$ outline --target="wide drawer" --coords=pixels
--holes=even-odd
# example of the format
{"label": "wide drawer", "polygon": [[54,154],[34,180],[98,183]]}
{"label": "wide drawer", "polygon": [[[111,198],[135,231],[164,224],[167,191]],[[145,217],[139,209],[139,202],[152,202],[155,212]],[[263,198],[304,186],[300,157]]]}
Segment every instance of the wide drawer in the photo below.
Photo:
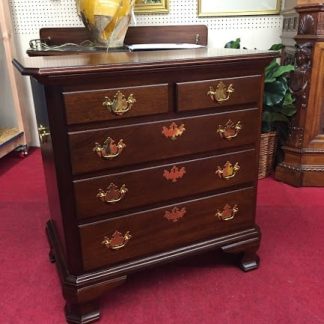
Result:
{"label": "wide drawer", "polygon": [[261,76],[250,76],[248,77],[242,77],[197,81],[191,82],[177,83],[177,109],[180,111],[186,111],[211,108],[218,108],[230,105],[244,104],[249,103],[257,103],[260,97],[261,85]]}
{"label": "wide drawer", "polygon": [[157,114],[168,112],[169,107],[168,92],[168,84],[158,84],[156,85],[150,85],[134,87],[86,91],[70,92],[63,93],[66,115],[67,124],[79,124],[98,121],[104,121],[116,119]]}
{"label": "wide drawer", "polygon": [[83,180],[74,181],[74,189],[78,218],[86,218],[156,203],[160,203],[168,200],[220,189],[239,184],[251,182],[256,178],[256,157],[255,150],[246,150],[235,153],[214,156],[171,164],[127,172],[112,174],[106,176]]}
{"label": "wide drawer", "polygon": [[219,149],[230,148],[254,143],[259,125],[259,112],[257,108],[240,111],[175,119],[102,129],[69,133],[69,139],[72,169],[73,174],[77,174],[114,168],[138,163],[182,156],[197,153],[207,152]]}
{"label": "wide drawer", "polygon": [[253,224],[255,209],[255,188],[250,188],[239,190],[176,204],[132,214],[122,217],[80,226],[80,234],[84,269],[89,270],[126,261],[132,259],[167,250],[211,238],[215,236],[234,232]]}

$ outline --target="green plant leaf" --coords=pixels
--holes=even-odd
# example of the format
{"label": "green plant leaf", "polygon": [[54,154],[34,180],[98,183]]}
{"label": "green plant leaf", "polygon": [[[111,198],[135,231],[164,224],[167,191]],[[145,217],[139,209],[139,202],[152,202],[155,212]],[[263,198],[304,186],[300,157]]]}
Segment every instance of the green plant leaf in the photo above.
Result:
{"label": "green plant leaf", "polygon": [[284,48],[284,45],[280,43],[276,44],[274,44],[268,49],[271,50],[278,51]]}
{"label": "green plant leaf", "polygon": [[264,89],[264,105],[267,106],[275,106],[280,104],[284,99],[286,93],[288,89],[288,85],[286,83],[279,79],[271,83],[266,83]]}
{"label": "green plant leaf", "polygon": [[271,112],[270,112],[266,110],[264,110],[262,116],[262,120],[265,122],[271,122],[272,118],[271,117]]}
{"label": "green plant leaf", "polygon": [[288,117],[280,113],[274,112],[271,115],[271,121],[272,123],[277,122],[282,122],[289,123],[289,118],[286,118]]}
{"label": "green plant leaf", "polygon": [[284,98],[283,106],[286,106],[293,105],[293,104],[295,100],[293,97],[291,92],[289,91],[287,91]]}
{"label": "green plant leaf", "polygon": [[274,59],[265,69],[265,83],[275,82],[275,78],[273,76],[276,70],[278,69],[279,65],[276,61],[276,59]]}
{"label": "green plant leaf", "polygon": [[283,106],[285,105],[283,105],[271,107],[269,110],[269,108],[265,108],[265,110],[269,111],[271,113],[279,113],[284,115],[288,117],[292,117],[296,112],[296,107],[292,104],[290,105]]}
{"label": "green plant leaf", "polygon": [[240,49],[240,38],[238,38],[235,40],[230,41],[225,44],[224,48],[229,48]]}
{"label": "green plant leaf", "polygon": [[289,64],[287,65],[279,65],[277,69],[274,72],[272,76],[275,78],[279,77],[287,73],[294,71],[294,66]]}
{"label": "green plant leaf", "polygon": [[279,64],[274,60],[266,67],[265,72],[265,83],[269,83],[274,82],[277,78],[282,77],[286,74],[295,70],[293,65],[281,65]]}
{"label": "green plant leaf", "polygon": [[295,106],[293,105],[285,105],[287,106],[282,106],[281,110],[280,111],[282,114],[288,117],[291,117],[295,115],[297,110]]}
{"label": "green plant leaf", "polygon": [[264,111],[262,115],[262,121],[267,124],[268,124],[269,129],[273,129],[272,125],[276,122],[283,122],[287,123],[289,122],[289,118],[286,116],[278,112],[274,112]]}

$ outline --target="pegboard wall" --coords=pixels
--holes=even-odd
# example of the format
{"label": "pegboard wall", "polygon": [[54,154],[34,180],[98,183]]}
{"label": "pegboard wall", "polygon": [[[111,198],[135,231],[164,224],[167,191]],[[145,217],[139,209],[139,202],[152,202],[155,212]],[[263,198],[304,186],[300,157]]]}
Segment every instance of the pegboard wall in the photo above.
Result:
{"label": "pegboard wall", "polygon": [[[204,17],[200,18],[197,16],[198,10],[197,0],[169,0],[169,14],[164,14],[136,15],[137,25],[190,24],[204,24],[208,26],[208,42],[209,46],[220,47],[224,47],[224,44],[230,40],[240,37],[242,46],[249,48],[268,49],[272,44],[281,42],[280,38],[282,27],[282,17],[278,15],[276,16],[224,17]],[[13,26],[13,31],[16,35],[16,40],[17,50],[20,55],[27,55],[26,51],[29,47],[29,40],[39,37],[39,29],[46,27],[82,27],[83,25],[77,14],[76,9],[75,0],[0,0],[1,1],[9,1]],[[26,79],[26,85],[29,89],[29,94],[27,102],[26,113],[28,115],[29,125],[32,137],[32,141],[31,145],[38,145],[38,137],[35,117],[34,115],[32,98],[29,84]]]}
{"label": "pegboard wall", "polygon": [[[197,0],[169,0],[169,14],[147,14],[136,15],[136,24],[141,25],[183,24],[204,24],[208,26],[209,31],[230,31],[239,30],[241,34],[245,32],[260,30],[260,31],[276,33],[280,36],[282,25],[282,17],[278,15],[274,16],[224,17],[197,17]],[[40,28],[45,27],[79,27],[83,25],[76,12],[75,0],[9,0],[12,16],[14,30],[16,34],[37,34]]]}

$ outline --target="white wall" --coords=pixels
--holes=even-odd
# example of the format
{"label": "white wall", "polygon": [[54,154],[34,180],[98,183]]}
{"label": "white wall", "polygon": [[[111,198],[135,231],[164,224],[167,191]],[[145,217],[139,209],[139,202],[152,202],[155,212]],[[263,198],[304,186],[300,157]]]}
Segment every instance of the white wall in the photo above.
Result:
{"label": "white wall", "polygon": [[[169,14],[139,15],[136,16],[138,26],[139,25],[184,24],[207,24],[209,31],[209,45],[216,47],[224,47],[225,43],[233,39],[240,37],[242,46],[249,48],[267,49],[274,43],[281,43],[280,37],[282,26],[282,17],[278,15],[273,16],[231,17],[203,17],[201,18],[197,17],[197,4],[198,0],[169,0]],[[43,27],[74,27],[83,26],[77,15],[74,0],[9,0],[17,43],[17,47],[21,55],[26,55],[25,53],[29,46],[29,40],[37,38],[39,29]],[[30,102],[29,112],[28,112],[30,124],[32,130],[32,145],[38,144],[34,114],[32,106],[32,101],[31,96],[25,99]]]}

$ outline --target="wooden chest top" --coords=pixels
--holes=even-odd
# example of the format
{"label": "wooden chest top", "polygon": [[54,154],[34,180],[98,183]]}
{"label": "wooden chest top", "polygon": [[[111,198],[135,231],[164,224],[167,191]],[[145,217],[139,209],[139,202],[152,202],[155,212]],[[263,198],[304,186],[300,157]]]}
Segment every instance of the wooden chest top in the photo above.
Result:
{"label": "wooden chest top", "polygon": [[13,61],[20,72],[25,75],[32,75],[39,78],[46,76],[54,76],[78,73],[79,74],[90,74],[108,71],[132,71],[132,70],[156,68],[170,68],[174,65],[178,66],[196,66],[213,63],[244,63],[253,60],[254,66],[260,61],[261,65],[269,61],[269,58],[278,56],[276,52],[256,50],[209,48],[209,47],[197,49],[154,51],[109,53],[96,53],[77,55],[60,56],[28,57],[20,58]]}

